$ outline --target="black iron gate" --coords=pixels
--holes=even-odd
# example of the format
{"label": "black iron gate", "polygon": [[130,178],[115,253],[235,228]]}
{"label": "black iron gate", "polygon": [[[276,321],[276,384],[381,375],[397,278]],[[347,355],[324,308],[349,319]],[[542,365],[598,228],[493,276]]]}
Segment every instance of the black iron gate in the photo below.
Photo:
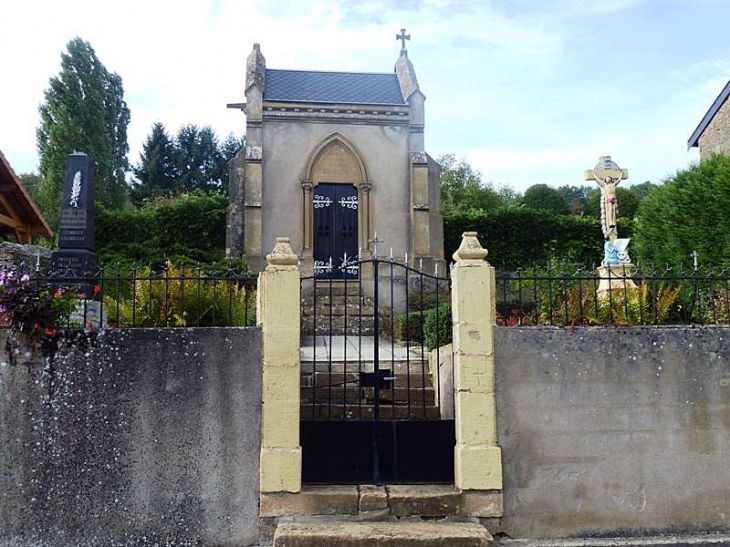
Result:
{"label": "black iron gate", "polygon": [[348,280],[348,274],[323,279],[316,276],[302,279],[302,296],[301,442],[303,449],[303,480],[307,483],[394,483],[453,482],[453,456],[455,441],[453,395],[453,372],[440,346],[450,342],[450,284],[448,278],[431,275],[392,260],[354,260],[341,262],[336,269],[360,273],[356,280]]}

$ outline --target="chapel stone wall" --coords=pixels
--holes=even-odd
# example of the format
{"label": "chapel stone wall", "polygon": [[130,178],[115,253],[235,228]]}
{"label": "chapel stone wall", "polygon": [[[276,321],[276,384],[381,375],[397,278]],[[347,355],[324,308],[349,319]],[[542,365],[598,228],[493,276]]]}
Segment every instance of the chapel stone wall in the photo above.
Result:
{"label": "chapel stone wall", "polygon": [[730,154],[730,99],[722,105],[702,134],[699,139],[700,160],[706,160],[714,154]]}

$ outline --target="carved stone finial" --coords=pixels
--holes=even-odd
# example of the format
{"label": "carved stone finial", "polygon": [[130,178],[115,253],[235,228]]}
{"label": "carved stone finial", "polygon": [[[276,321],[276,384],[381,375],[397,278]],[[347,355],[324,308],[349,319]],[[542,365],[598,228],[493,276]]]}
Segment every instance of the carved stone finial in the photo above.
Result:
{"label": "carved stone finial", "polygon": [[246,64],[246,82],[245,89],[248,90],[252,85],[256,85],[263,91],[265,84],[266,63],[265,59],[261,52],[259,43],[255,43],[252,51],[249,55]]}
{"label": "carved stone finial", "polygon": [[406,103],[414,92],[420,91],[419,86],[413,65],[406,55],[402,54],[395,63],[395,71],[403,99]]}
{"label": "carved stone finial", "polygon": [[489,252],[481,246],[477,236],[477,232],[464,232],[462,235],[462,242],[457,250],[453,255],[454,262],[460,262],[466,260],[484,260]]}
{"label": "carved stone finial", "polygon": [[296,266],[298,263],[298,257],[293,252],[290,245],[290,237],[277,237],[275,246],[271,254],[268,254],[266,258],[267,262],[270,266]]}

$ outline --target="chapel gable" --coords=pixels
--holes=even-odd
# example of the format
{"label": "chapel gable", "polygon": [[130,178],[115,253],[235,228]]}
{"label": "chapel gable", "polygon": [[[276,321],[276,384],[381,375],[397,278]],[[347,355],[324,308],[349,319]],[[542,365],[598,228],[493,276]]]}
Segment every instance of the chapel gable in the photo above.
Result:
{"label": "chapel gable", "polygon": [[688,142],[688,148],[698,147],[701,161],[715,154],[730,154],[730,80],[705,114],[700,123],[691,136]]}
{"label": "chapel gable", "polygon": [[265,250],[272,248],[278,236],[290,237],[293,251],[300,257],[304,275],[314,272],[315,264],[338,263],[346,257],[370,258],[376,254],[378,244],[404,260],[427,267],[443,261],[442,222],[438,183],[438,171],[424,146],[425,100],[404,44],[392,72],[373,73],[269,68],[259,45],[255,44],[246,62],[245,103],[230,104],[246,113],[246,148],[231,162],[227,244],[228,256],[244,256],[255,271],[265,266]]}

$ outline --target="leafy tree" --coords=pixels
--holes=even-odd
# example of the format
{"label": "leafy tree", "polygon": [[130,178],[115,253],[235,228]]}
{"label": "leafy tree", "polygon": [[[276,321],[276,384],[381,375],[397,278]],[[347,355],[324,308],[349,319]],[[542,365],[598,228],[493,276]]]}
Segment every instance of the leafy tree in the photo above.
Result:
{"label": "leafy tree", "polygon": [[38,174],[32,173],[21,173],[19,177],[24,186],[34,200],[38,203],[39,199],[40,190],[42,179]]}
{"label": "leafy tree", "polygon": [[590,196],[596,192],[596,189],[586,185],[576,186],[568,185],[564,185],[557,188],[558,193],[562,196],[565,202],[569,207],[571,214],[579,216],[584,214]]}
{"label": "leafy tree", "polygon": [[201,129],[194,125],[185,125],[179,130],[176,141],[176,167],[179,174],[178,187],[183,190],[199,190],[208,191],[221,187],[223,183],[223,172],[221,167],[224,162],[219,148],[218,139],[211,127],[207,125]]}
{"label": "leafy tree", "polygon": [[175,162],[175,144],[165,130],[163,124],[158,122],[153,125],[152,132],[143,146],[140,162],[133,170],[136,177],[139,182],[131,191],[133,201],[139,205],[144,199],[172,192],[175,188],[177,181],[177,174]]}
{"label": "leafy tree", "polygon": [[647,195],[659,186],[648,181],[645,182],[628,186],[627,189],[633,193],[637,198],[639,202],[644,199]]}
{"label": "leafy tree", "polygon": [[718,155],[682,171],[648,194],[642,202],[638,209],[635,247],[642,262],[661,264],[691,263],[691,252],[697,249],[702,263],[726,263],[730,261],[730,162],[730,156]]}
{"label": "leafy tree", "polygon": [[61,54],[61,72],[49,80],[49,87],[45,92],[45,101],[40,107],[41,123],[37,130],[37,144],[40,157],[40,172],[43,179],[40,190],[40,204],[46,217],[55,224],[59,217],[65,171],[66,156],[75,151],[82,151],[92,156],[96,162],[96,201],[103,206],[112,209],[122,207],[126,200],[127,187],[124,174],[128,170],[127,153],[127,128],[130,118],[130,113],[123,96],[122,78],[115,73],[110,73],[99,60],[90,44],[80,38],[75,38],[67,44],[67,52]]}
{"label": "leafy tree", "polygon": [[527,189],[524,194],[522,200],[522,204],[532,209],[548,211],[554,214],[563,215],[569,215],[571,211],[563,196],[557,189],[544,184],[535,184]]}
{"label": "leafy tree", "polygon": [[502,199],[497,191],[495,191],[491,183],[484,183],[481,179],[481,174],[475,170],[463,159],[457,161],[453,154],[444,154],[437,159],[441,170],[440,182],[441,202],[444,212],[457,211],[482,211],[495,209],[503,205]]}

